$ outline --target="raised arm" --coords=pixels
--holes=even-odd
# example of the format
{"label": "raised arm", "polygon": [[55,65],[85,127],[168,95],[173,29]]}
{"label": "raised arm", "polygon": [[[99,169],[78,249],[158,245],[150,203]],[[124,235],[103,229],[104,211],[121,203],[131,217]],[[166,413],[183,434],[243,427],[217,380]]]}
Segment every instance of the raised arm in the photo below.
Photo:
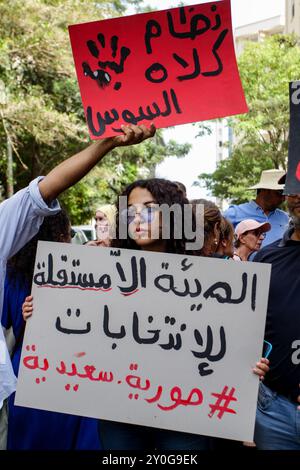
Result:
{"label": "raised arm", "polygon": [[122,126],[123,134],[121,135],[96,141],[85,149],[66,160],[53,169],[39,184],[39,190],[45,202],[49,203],[67,189],[72,186],[82,178],[110,151],[116,147],[133,145],[137,144],[150,137],[154,136],[156,130],[154,125],[152,124],[149,129],[145,125],[138,126],[134,125]]}

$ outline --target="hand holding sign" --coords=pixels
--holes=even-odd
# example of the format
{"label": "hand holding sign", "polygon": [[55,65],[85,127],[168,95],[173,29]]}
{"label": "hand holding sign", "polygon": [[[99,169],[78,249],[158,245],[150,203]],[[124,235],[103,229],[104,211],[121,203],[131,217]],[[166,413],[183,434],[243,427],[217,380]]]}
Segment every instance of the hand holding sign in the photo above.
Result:
{"label": "hand holding sign", "polygon": [[121,146],[134,145],[142,142],[142,141],[154,136],[156,129],[153,122],[148,129],[145,125],[138,126],[134,125],[128,126],[122,126],[123,135],[117,136],[113,138],[117,146]]}

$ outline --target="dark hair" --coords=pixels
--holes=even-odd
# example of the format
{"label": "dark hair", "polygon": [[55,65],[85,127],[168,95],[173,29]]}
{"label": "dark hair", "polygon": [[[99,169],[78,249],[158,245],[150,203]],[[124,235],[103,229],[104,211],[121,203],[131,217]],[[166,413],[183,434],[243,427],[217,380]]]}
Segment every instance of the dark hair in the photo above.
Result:
{"label": "dark hair", "polygon": [[[155,201],[155,203],[159,205],[164,204],[171,206],[174,204],[179,204],[182,208],[182,227],[184,227],[184,205],[190,203],[184,195],[181,189],[179,189],[177,184],[168,180],[157,178],[151,178],[153,179],[142,180],[138,180],[127,186],[121,195],[129,197],[130,193],[136,188],[143,188],[148,190],[152,195]],[[174,222],[174,215],[171,210],[170,219],[170,239],[166,241],[166,252],[169,253],[183,254],[187,253],[185,245],[188,240],[183,235],[181,239],[174,239],[174,233],[175,229]],[[117,210],[116,223],[116,238],[112,242],[112,247],[135,249],[141,249],[129,235],[126,239],[119,239],[119,210]],[[194,227],[194,216],[193,218],[193,229]],[[116,204],[117,208],[120,205]]]}
{"label": "dark hair", "polygon": [[30,286],[33,276],[35,259],[38,240],[60,242],[65,238],[66,239],[70,233],[70,221],[67,213],[62,209],[58,214],[51,216],[45,217],[43,222],[38,232],[21,250],[8,260],[7,266],[8,268],[8,276],[12,279],[22,278]]}
{"label": "dark hair", "polygon": [[205,199],[195,199],[191,201],[195,211],[197,205],[204,205],[204,245],[202,249],[197,254],[203,255],[204,253],[206,244],[214,234],[214,232],[216,225],[220,228],[221,221],[222,217],[221,213],[218,207],[212,202]]}
{"label": "dark hair", "polygon": [[185,185],[182,183],[178,181],[174,181],[174,182],[177,186],[179,190],[181,190],[184,194],[185,196],[187,191],[187,190]]}
{"label": "dark hair", "polygon": [[236,234],[235,233],[234,246],[235,248],[239,248],[241,246],[241,242],[240,241]]}

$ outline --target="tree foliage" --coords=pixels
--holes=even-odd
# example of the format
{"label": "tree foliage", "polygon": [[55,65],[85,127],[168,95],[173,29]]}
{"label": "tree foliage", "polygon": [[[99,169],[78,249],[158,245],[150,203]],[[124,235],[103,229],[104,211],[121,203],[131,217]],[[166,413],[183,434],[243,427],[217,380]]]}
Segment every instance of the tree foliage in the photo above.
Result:
{"label": "tree foliage", "polygon": [[300,62],[300,50],[296,36],[287,35],[274,35],[259,43],[248,42],[239,60],[239,69],[250,113],[230,119],[235,135],[235,144],[231,157],[219,163],[215,172],[211,175],[203,174],[199,176],[200,184],[205,184],[215,197],[230,199],[237,203],[246,201],[251,193],[247,192],[246,188],[256,183],[262,170],[274,168],[286,169],[288,146],[289,124],[289,82],[299,78]]}
{"label": "tree foliage", "polygon": [[[0,178],[3,196],[5,196],[7,183],[6,177],[7,141],[12,144],[14,161],[14,182],[16,191],[28,184],[30,180],[40,174],[45,174],[58,163],[87,145],[88,133],[76,77],[68,33],[68,25],[121,15],[128,4],[139,5],[141,0],[11,0],[7,2],[0,2],[0,79],[5,86],[6,96],[6,103],[0,104]],[[165,144],[159,131],[157,138],[159,145],[155,148],[153,143],[144,143],[129,149],[120,149],[115,151],[93,172],[80,183],[62,196],[62,201],[71,215],[74,223],[85,222],[90,216],[95,202],[102,200],[108,200],[114,195],[121,185],[131,181],[138,175],[141,168],[151,170],[155,164],[171,153],[180,156],[188,152],[188,145]]]}

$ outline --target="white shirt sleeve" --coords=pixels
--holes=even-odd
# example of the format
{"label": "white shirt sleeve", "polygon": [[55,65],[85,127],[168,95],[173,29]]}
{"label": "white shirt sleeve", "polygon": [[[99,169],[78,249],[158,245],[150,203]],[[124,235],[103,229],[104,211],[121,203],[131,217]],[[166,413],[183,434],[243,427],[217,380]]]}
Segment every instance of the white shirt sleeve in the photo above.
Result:
{"label": "white shirt sleeve", "polygon": [[[0,320],[2,313],[3,295],[6,261],[23,247],[32,237],[36,235],[45,217],[56,214],[60,211],[59,203],[55,200],[48,206],[44,201],[39,190],[38,183],[44,177],[38,177],[30,183],[28,187],[21,190],[11,197],[0,204]],[[16,378],[14,375],[2,328],[0,323],[0,410],[2,405],[3,400],[16,390]]]}
{"label": "white shirt sleeve", "polygon": [[0,206],[0,255],[2,260],[6,260],[16,253],[38,232],[39,228],[43,221],[44,217],[56,214],[60,211],[59,201],[55,200],[48,206],[44,201],[39,190],[38,183],[44,177],[38,177],[29,184],[29,186],[21,190],[11,197],[3,202]]}

